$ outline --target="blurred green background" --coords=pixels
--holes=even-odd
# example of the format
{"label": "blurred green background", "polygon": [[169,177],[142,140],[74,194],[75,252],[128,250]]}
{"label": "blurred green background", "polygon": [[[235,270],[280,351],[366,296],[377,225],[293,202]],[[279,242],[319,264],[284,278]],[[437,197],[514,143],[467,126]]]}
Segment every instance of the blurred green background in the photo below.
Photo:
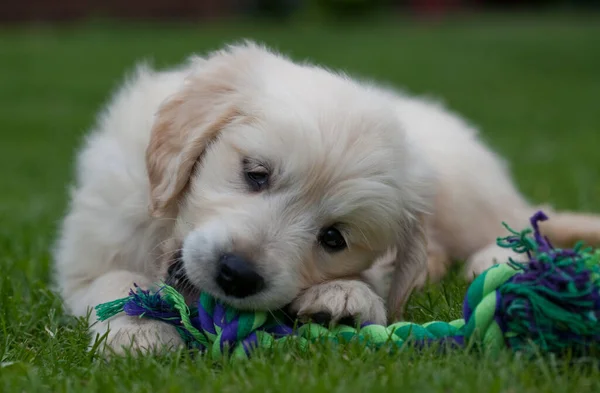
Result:
{"label": "blurred green background", "polygon": [[[409,389],[423,391],[572,391],[600,389],[597,371],[556,371],[556,363],[523,364],[511,359],[481,361],[471,357],[426,360],[403,369],[383,357],[351,358],[321,355],[288,363],[285,356],[258,360],[249,366],[218,371],[210,365],[182,364],[176,354],[166,360],[137,362],[129,359],[109,365],[96,361],[85,352],[87,341],[85,325],[63,315],[61,304],[50,288],[50,252],[57,224],[66,207],[68,186],[73,177],[74,152],[111,93],[138,61],[146,60],[159,67],[173,66],[193,53],[216,49],[223,44],[247,38],[263,42],[299,60],[306,59],[418,94],[436,97],[480,128],[484,139],[507,158],[520,188],[534,202],[552,203],[559,208],[600,211],[600,16],[594,1],[470,2],[435,0],[404,2],[353,0],[287,1],[195,1],[133,0],[126,2],[24,0],[1,5],[0,21],[0,391],[148,391],[157,386],[165,386],[164,391],[239,391],[239,385],[246,391],[352,391]],[[419,321],[457,318],[466,284],[451,277],[444,284],[416,296],[409,305],[409,318]],[[373,364],[370,374],[359,372],[363,364]],[[401,363],[413,362],[409,355]]]}

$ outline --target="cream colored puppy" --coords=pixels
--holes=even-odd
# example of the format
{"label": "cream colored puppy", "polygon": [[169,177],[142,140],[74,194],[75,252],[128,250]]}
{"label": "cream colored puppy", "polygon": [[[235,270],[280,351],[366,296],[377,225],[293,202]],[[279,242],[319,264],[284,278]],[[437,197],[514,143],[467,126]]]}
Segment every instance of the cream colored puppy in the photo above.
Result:
{"label": "cream colored puppy", "polygon": [[[380,323],[399,318],[409,293],[424,281],[428,270],[432,278],[440,277],[451,260],[464,258],[468,277],[508,257],[507,252],[494,246],[495,237],[504,233],[501,220],[522,227],[534,209],[516,191],[501,161],[477,140],[475,129],[434,103],[394,93],[312,65],[298,64],[251,43],[194,58],[180,68],[159,72],[141,66],[106,107],[78,156],[76,184],[55,252],[56,279],[67,307],[74,315],[83,316],[97,304],[125,296],[134,284],[147,287],[165,278],[168,267],[181,260],[186,284],[181,288],[191,296],[202,289],[241,309],[276,309],[287,305],[302,317],[325,313],[335,321],[348,316]],[[93,322],[92,331],[103,335],[109,328],[108,344],[117,351],[131,343],[138,349],[181,343],[174,329],[158,322],[118,316],[104,323]],[[576,238],[600,241],[600,220],[582,215],[556,214],[545,228],[553,239],[566,242]]]}

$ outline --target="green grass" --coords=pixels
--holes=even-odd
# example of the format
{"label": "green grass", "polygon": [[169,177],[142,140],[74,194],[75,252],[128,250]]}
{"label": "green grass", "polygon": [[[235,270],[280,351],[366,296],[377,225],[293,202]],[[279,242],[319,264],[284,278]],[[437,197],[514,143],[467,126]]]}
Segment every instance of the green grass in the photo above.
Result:
{"label": "green grass", "polygon": [[[403,391],[444,392],[541,392],[600,391],[600,372],[593,360],[584,359],[573,364],[545,357],[528,361],[503,353],[496,357],[459,353],[448,355],[404,353],[394,356],[355,350],[344,352],[323,348],[308,355],[297,352],[262,354],[242,365],[214,364],[179,353],[138,359],[127,357],[106,362],[86,352],[87,338],[83,322],[64,315],[58,298],[50,291],[50,250],[57,222],[65,209],[67,186],[72,177],[73,152],[101,105],[138,58],[153,59],[158,66],[175,64],[191,52],[216,48],[224,42],[248,37],[264,41],[299,59],[308,58],[348,72],[406,88],[411,92],[438,96],[482,128],[484,138],[512,162],[516,180],[526,195],[535,202],[550,202],[561,208],[599,211],[600,179],[600,16],[582,18],[534,17],[519,20],[503,17],[470,20],[464,19],[439,25],[419,25],[415,23],[325,27],[258,25],[241,24],[218,27],[99,26],[95,25],[58,29],[44,27],[0,30],[0,392],[83,391],[126,392],[151,391],[296,392]],[[458,318],[466,285],[452,276],[442,284],[415,296],[410,302],[409,317],[417,321]]]}

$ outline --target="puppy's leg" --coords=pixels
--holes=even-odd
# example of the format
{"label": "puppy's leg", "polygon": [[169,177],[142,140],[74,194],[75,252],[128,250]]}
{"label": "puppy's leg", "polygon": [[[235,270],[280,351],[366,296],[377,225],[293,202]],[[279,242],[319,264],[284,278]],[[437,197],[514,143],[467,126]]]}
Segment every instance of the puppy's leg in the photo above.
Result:
{"label": "puppy's leg", "polygon": [[511,259],[517,262],[525,262],[527,259],[525,255],[516,253],[510,249],[500,247],[494,242],[479,250],[467,259],[466,264],[466,268],[464,273],[467,280],[472,280],[495,264],[507,263]]}
{"label": "puppy's leg", "polygon": [[386,312],[383,300],[366,282],[358,280],[333,280],[313,286],[303,291],[291,304],[291,310],[297,314],[302,321],[310,319],[319,323],[352,321],[344,323],[369,322],[380,324],[386,324]]}
{"label": "puppy's leg", "polygon": [[132,349],[149,350],[165,344],[176,345],[181,343],[175,329],[159,321],[135,318],[120,314],[104,322],[97,321],[94,309],[97,305],[127,296],[131,288],[136,284],[142,288],[148,289],[165,274],[160,259],[150,251],[155,245],[165,243],[159,241],[157,236],[148,235],[149,230],[130,231],[124,230],[131,226],[126,220],[119,220],[110,207],[104,210],[98,209],[90,209],[77,200],[74,208],[66,218],[61,233],[55,252],[55,279],[69,313],[79,317],[87,317],[91,310],[91,333],[103,335],[108,332],[107,341],[108,347],[103,349],[112,349],[122,354],[124,344]]}
{"label": "puppy's leg", "polygon": [[[102,322],[97,320],[94,312],[92,312],[91,329],[92,334],[102,336],[108,332],[106,342],[107,346],[100,347],[105,354],[107,349],[121,355],[126,350],[138,350],[147,351],[177,347],[183,344],[182,340],[174,327],[165,323],[149,319],[119,315]],[[134,284],[147,289],[151,289],[153,284],[149,279],[142,275],[122,270],[107,273],[95,279],[92,283],[73,292],[71,296],[65,299],[67,303],[73,305],[72,310],[75,315],[82,316],[87,315],[89,309],[93,309],[96,305],[118,299],[127,296]],[[96,337],[91,337],[93,342]]]}
{"label": "puppy's leg", "polygon": [[600,215],[596,214],[577,212],[561,211],[555,212],[548,208],[542,208],[547,215],[549,219],[540,223],[540,230],[542,234],[548,237],[555,246],[563,248],[571,247],[579,241],[583,241],[587,246],[600,247]]}

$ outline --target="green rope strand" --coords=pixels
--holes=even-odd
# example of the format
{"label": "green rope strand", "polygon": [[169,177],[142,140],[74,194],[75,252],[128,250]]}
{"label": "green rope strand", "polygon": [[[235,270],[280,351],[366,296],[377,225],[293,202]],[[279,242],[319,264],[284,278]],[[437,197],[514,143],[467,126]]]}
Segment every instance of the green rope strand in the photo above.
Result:
{"label": "green rope strand", "polygon": [[125,304],[131,300],[131,296],[129,296],[109,302],[97,305],[95,308],[98,320],[103,321],[112,317],[122,312]]}
{"label": "green rope strand", "polygon": [[204,346],[209,346],[209,342],[204,334],[194,327],[190,319],[190,311],[183,296],[172,287],[165,285],[162,289],[163,296],[168,302],[172,303],[173,306],[180,314],[182,324],[193,337]]}

